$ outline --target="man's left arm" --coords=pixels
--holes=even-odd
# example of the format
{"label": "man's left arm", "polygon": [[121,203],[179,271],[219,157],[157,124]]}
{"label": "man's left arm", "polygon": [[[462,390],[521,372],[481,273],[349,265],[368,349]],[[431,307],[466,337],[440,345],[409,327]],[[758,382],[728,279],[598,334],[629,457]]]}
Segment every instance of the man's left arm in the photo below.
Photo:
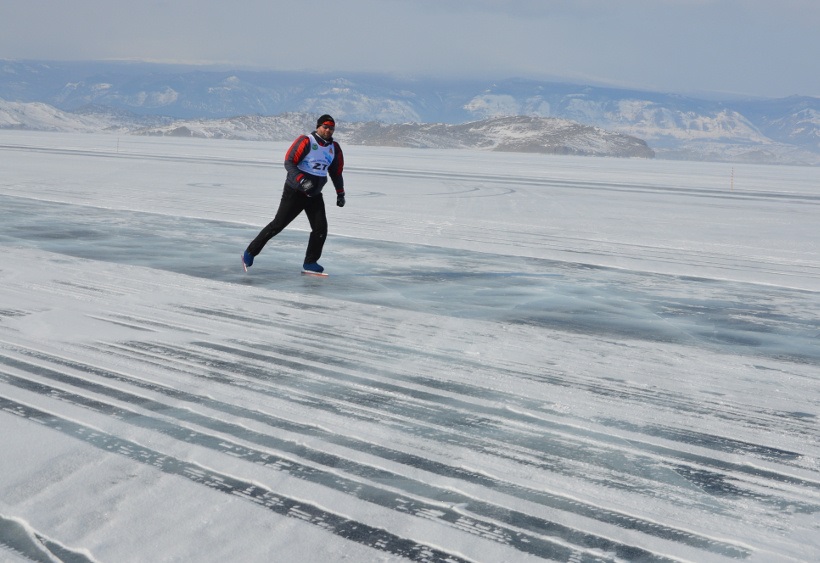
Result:
{"label": "man's left arm", "polygon": [[329,176],[334,186],[337,196],[337,206],[342,207],[345,205],[345,192],[343,175],[344,161],[343,151],[338,143],[334,141],[334,158],[328,170]]}

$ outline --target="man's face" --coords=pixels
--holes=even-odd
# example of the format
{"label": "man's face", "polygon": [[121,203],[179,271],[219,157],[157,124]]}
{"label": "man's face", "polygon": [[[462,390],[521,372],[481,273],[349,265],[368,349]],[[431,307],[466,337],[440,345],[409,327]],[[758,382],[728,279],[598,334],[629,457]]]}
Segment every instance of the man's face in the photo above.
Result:
{"label": "man's face", "polygon": [[317,134],[326,141],[331,139],[335,129],[335,127],[330,125],[323,124],[317,128]]}

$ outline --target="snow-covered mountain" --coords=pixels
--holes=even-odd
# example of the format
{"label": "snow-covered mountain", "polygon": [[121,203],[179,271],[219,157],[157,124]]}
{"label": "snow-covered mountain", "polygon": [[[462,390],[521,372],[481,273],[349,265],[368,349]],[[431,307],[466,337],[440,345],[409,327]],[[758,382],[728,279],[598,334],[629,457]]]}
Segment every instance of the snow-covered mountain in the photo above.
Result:
{"label": "snow-covered mountain", "polygon": [[[492,118],[460,125],[440,124],[409,124],[393,125],[376,122],[353,122],[340,126],[335,137],[350,144],[426,148],[460,148],[531,153],[653,158],[655,154],[642,139],[561,119],[517,116]],[[68,113],[40,103],[7,102],[0,100],[0,128],[37,130],[94,132],[105,131],[141,135],[277,141],[289,141],[308,130],[314,114],[289,113],[278,116],[242,116],[222,119],[152,120],[109,112],[95,113],[88,109],[81,113]]]}
{"label": "snow-covered mountain", "polygon": [[675,95],[571,85],[549,85],[528,81],[509,81],[493,86],[470,100],[465,107],[474,114],[484,116],[524,114],[528,115],[555,116],[642,138],[655,150],[659,157],[699,160],[729,160],[820,165],[820,98],[801,97],[795,96],[778,100],[711,101]]}
{"label": "snow-covered mountain", "polygon": [[[653,158],[655,154],[642,139],[562,119],[515,116],[490,118],[458,125],[409,123],[401,124],[386,124],[378,122],[357,122],[341,124],[334,137],[349,144],[421,148],[459,148],[530,153]],[[313,114],[299,113],[272,117],[248,116],[215,120],[188,120],[161,126],[139,129],[135,134],[214,138],[288,141],[306,131],[305,125],[312,123]]]}
{"label": "snow-covered mountain", "polygon": [[[383,75],[235,71],[137,63],[56,63],[0,61],[0,98],[14,102],[42,102],[71,113],[91,105],[128,111],[137,116],[161,115],[183,120],[222,120],[237,116],[266,116],[299,113],[314,114],[328,112],[345,123],[376,122],[389,126],[401,124],[404,131],[411,129],[407,124],[421,124],[408,139],[397,138],[405,146],[416,146],[435,129],[501,117],[521,116],[569,120],[592,127],[644,139],[660,158],[731,160],[820,165],[820,98],[794,96],[775,100],[703,100],[678,95],[560,83],[513,79],[489,84],[481,81],[400,79]],[[242,135],[251,135],[257,121],[248,117],[245,122],[223,122],[223,126],[247,128]],[[398,130],[375,126],[363,128],[387,137]],[[488,143],[504,145],[500,139]]]}
{"label": "snow-covered mountain", "polygon": [[0,129],[19,129],[62,132],[120,132],[125,133],[150,126],[157,126],[174,121],[173,119],[154,116],[137,116],[126,111],[103,107],[88,107],[72,112],[65,112],[45,103],[37,102],[24,103],[20,102],[10,102],[0,99]]}
{"label": "snow-covered mountain", "polygon": [[510,152],[519,152],[653,158],[654,153],[643,140],[633,136],[613,132],[563,119],[522,116],[496,117],[458,125],[436,124],[421,125],[415,124],[393,124],[369,123],[359,124],[348,134],[349,142],[363,144],[378,144],[384,146],[462,148],[476,148]]}

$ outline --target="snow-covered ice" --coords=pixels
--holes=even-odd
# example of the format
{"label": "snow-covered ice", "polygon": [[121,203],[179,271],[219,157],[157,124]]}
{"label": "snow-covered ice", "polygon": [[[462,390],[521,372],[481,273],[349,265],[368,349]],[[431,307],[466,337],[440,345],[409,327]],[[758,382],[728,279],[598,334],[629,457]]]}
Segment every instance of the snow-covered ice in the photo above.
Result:
{"label": "snow-covered ice", "polygon": [[346,147],[348,204],[341,210],[328,201],[330,233],[323,258],[327,279],[299,275],[309,225],[304,217],[271,241],[246,275],[239,254],[274,213],[282,187],[285,144],[2,131],[0,146],[0,559],[12,561],[538,561],[816,561],[820,555],[820,446],[820,168]]}

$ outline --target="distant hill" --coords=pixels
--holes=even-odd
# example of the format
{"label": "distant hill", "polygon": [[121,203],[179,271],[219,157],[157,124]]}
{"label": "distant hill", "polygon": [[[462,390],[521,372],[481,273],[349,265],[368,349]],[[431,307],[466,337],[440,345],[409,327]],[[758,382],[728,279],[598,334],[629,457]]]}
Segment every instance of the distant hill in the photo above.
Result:
{"label": "distant hill", "polygon": [[[339,124],[335,137],[348,144],[426,148],[467,148],[483,150],[600,156],[653,158],[654,153],[643,140],[560,119],[517,116],[488,119],[459,125],[443,124],[412,124],[392,125],[375,122],[359,122]],[[275,116],[243,116],[221,119],[180,120],[147,118],[105,110],[99,111],[64,112],[42,103],[7,102],[0,100],[0,128],[49,131],[114,132],[123,134],[252,140],[291,141],[298,135],[307,132],[315,118],[314,114],[292,113]]]}
{"label": "distant hill", "polygon": [[[194,122],[245,117],[248,137],[257,117],[329,113],[348,126],[353,139],[367,143],[364,130],[386,142],[417,146],[426,138],[432,143],[461,137],[457,126],[487,121],[480,129],[482,138],[493,130],[503,135],[511,126],[537,128],[548,121],[508,121],[504,127],[489,121],[504,117],[548,118],[569,121],[604,131],[645,140],[649,149],[662,158],[820,165],[820,98],[794,96],[780,99],[704,100],[672,94],[515,79],[490,83],[460,80],[411,80],[371,74],[336,75],[312,73],[231,71],[139,63],[90,62],[86,63],[0,61],[0,98],[10,102],[41,102],[88,121],[104,111],[120,111],[119,120],[154,119],[153,125],[167,125],[170,119]],[[502,139],[482,141],[496,150],[507,150],[513,146]],[[532,143],[524,143],[515,150],[530,150]],[[235,119],[232,126],[243,127]]]}

